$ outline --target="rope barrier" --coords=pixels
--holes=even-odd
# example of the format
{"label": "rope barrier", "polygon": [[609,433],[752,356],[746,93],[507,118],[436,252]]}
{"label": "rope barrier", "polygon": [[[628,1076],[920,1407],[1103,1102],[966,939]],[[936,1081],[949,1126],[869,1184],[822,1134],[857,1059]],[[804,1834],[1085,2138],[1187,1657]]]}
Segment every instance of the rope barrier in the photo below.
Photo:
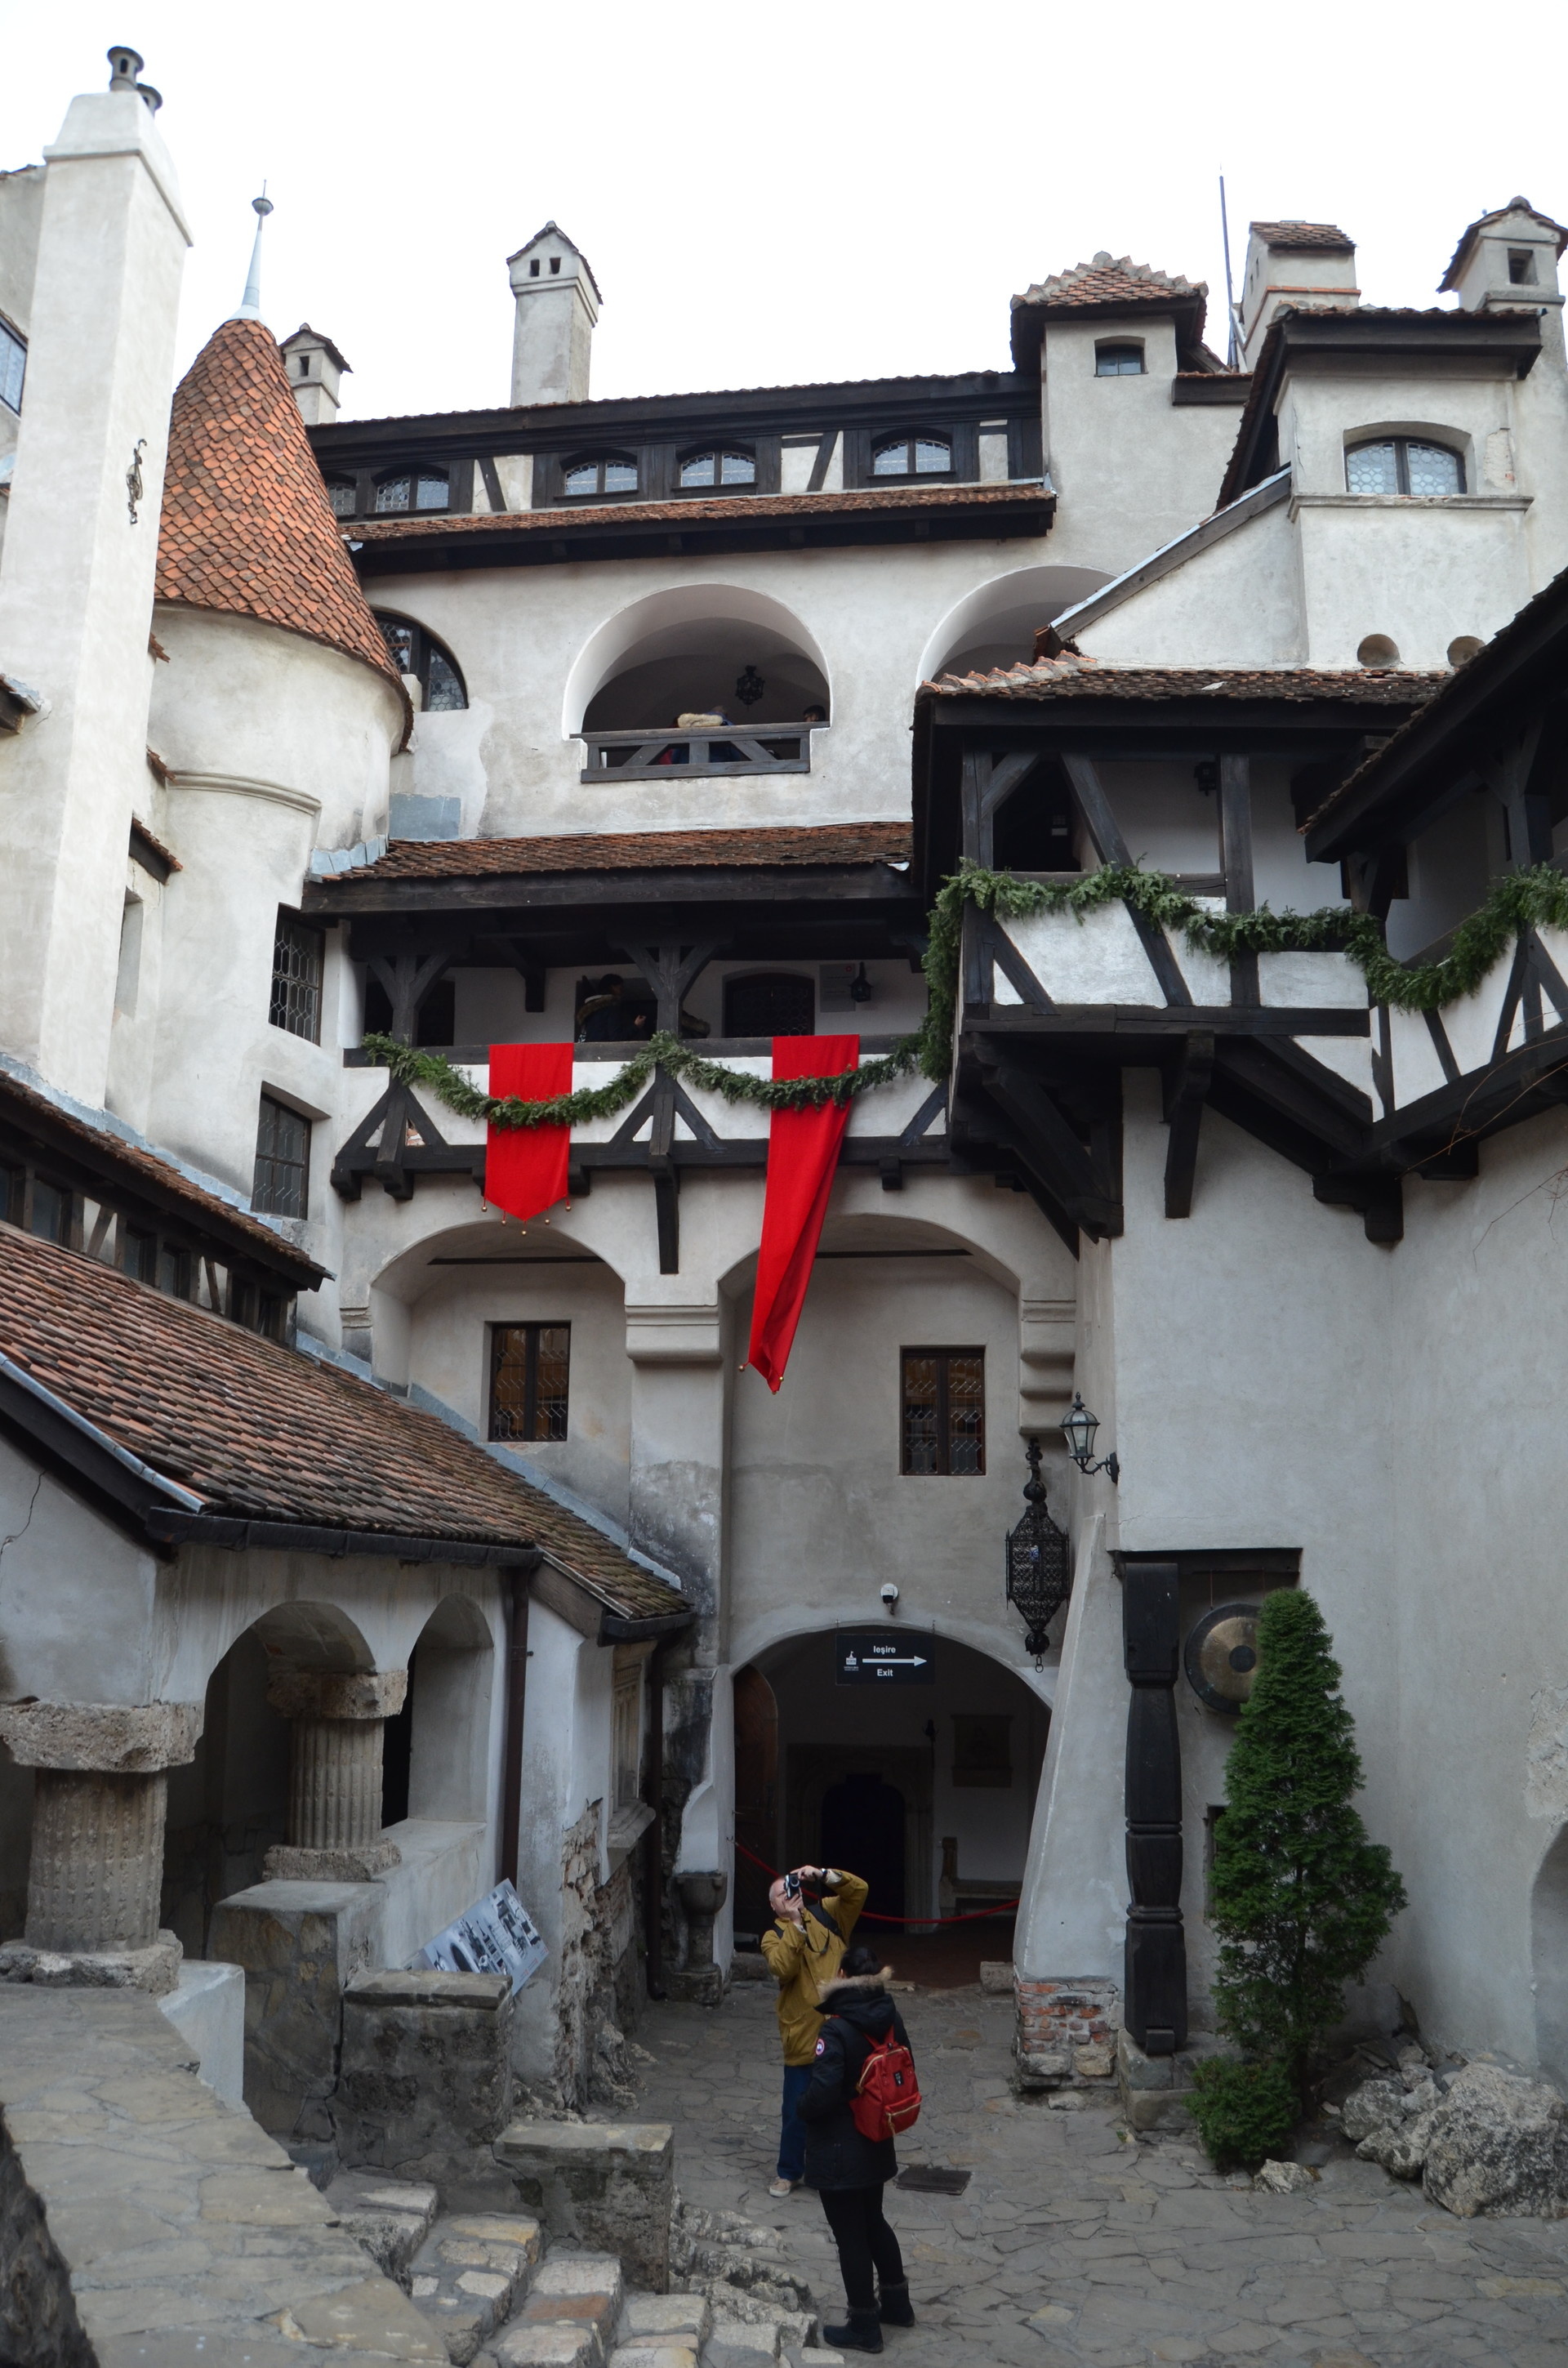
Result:
{"label": "rope barrier", "polygon": [[[985,1909],[946,1918],[918,1916],[912,1918],[887,1917],[862,1908],[858,1921],[869,1921],[906,1927],[912,1922],[919,1925],[951,1926],[1013,1913],[1021,1903],[1019,1898]],[[773,1868],[735,1838],[734,1849],[775,1880],[782,1879],[780,1871]]]}

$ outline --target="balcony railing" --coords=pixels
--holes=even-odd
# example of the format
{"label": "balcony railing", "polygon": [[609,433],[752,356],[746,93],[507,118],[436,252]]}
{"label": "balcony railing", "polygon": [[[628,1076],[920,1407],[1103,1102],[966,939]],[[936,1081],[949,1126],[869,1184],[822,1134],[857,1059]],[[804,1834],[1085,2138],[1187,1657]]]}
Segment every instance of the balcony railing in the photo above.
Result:
{"label": "balcony railing", "polygon": [[659,780],[700,772],[706,777],[809,772],[811,768],[811,734],[817,726],[805,723],[749,728],[733,725],[686,731],[674,729],[659,734],[634,731],[585,733],[584,782],[617,778]]}

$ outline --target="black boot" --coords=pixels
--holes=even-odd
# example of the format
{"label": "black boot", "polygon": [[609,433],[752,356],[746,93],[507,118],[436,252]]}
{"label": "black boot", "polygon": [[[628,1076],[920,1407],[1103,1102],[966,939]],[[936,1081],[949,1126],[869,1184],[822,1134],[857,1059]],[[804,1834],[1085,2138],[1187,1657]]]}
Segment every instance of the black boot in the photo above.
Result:
{"label": "black boot", "polygon": [[877,2311],[849,2308],[846,2324],[823,2328],[823,2341],[828,2349],[881,2353],[884,2348]]}
{"label": "black boot", "polygon": [[915,2324],[907,2281],[893,2283],[884,2283],[881,2286],[879,2318],[883,2326],[909,2328]]}

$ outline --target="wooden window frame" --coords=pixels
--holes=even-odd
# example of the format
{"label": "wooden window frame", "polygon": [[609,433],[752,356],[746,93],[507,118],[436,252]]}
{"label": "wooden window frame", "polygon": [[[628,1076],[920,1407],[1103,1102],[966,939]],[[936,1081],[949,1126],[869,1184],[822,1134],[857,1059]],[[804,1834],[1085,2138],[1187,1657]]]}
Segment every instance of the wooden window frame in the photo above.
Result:
{"label": "wooden window frame", "polygon": [[[449,647],[415,619],[395,611],[371,610],[385,641],[387,625],[412,632],[414,637],[415,672],[420,686],[420,712],[429,712],[431,655],[437,653],[455,678],[462,696],[462,710],[444,710],[437,712],[465,712],[469,704],[464,675]],[[388,642],[389,655],[393,655]]]}
{"label": "wooden window frame", "polygon": [[[251,1208],[257,1212],[302,1219],[310,1214],[310,1176],[312,1144],[312,1121],[281,1096],[264,1087],[259,1094]],[[276,1151],[263,1151],[263,1131],[268,1108],[286,1113],[304,1130],[302,1160],[281,1159]],[[262,1199],[262,1168],[264,1158],[272,1169],[300,1170],[300,1205],[296,1208],[280,1206],[273,1197]]]}
{"label": "wooden window frame", "polygon": [[816,1034],[819,1008],[819,982],[809,973],[788,972],[773,969],[760,969],[728,974],[722,983],[722,1008],[723,1015],[723,1034],[725,1039],[756,1037],[760,1031],[731,1026],[732,1002],[734,991],[766,982],[786,982],[803,990],[811,1002],[812,1026],[798,1032],[805,1037]]}
{"label": "wooden window frame", "polygon": [[[979,427],[981,415],[977,412],[971,418],[957,420],[949,417],[926,422],[891,421],[874,427],[846,427],[842,438],[844,484],[846,490],[863,490],[926,484],[933,487],[979,481]],[[950,464],[949,471],[890,476],[873,475],[872,465],[875,450],[901,438],[912,446],[915,440],[943,440],[949,446]]]}
{"label": "wooden window frame", "polygon": [[[20,357],[20,373],[17,381],[15,403],[6,395],[0,392],[0,402],[16,416],[20,416],[25,395],[26,379],[28,358],[28,341],[6,316],[0,313],[0,338],[7,347],[14,347]],[[0,385],[10,373],[6,368],[0,366]],[[0,357],[0,363],[9,359],[8,356]]]}
{"label": "wooden window frame", "polygon": [[[986,1475],[986,1403],[985,1352],[983,1345],[949,1346],[903,1346],[900,1352],[899,1461],[901,1476],[979,1478]],[[978,1359],[981,1370],[980,1417],[977,1468],[971,1473],[953,1473],[951,1463],[952,1434],[949,1395],[949,1368],[952,1359]],[[933,1360],[937,1367],[937,1463],[934,1473],[915,1472],[909,1460],[907,1429],[909,1398],[906,1376],[909,1360],[915,1359]]]}
{"label": "wooden window frame", "polygon": [[[635,448],[606,449],[597,453],[566,453],[554,457],[551,473],[555,501],[551,507],[604,506],[648,498],[649,472],[646,453]],[[630,490],[609,491],[605,486],[605,472],[610,465],[630,465],[636,470],[637,484]],[[566,482],[569,472],[592,466],[597,470],[597,487],[587,492],[569,492]]]}
{"label": "wooden window frame", "polygon": [[[278,907],[276,923],[268,1018],[270,1025],[311,1043],[320,1044],[325,974],[325,933],[286,907]],[[287,944],[301,951],[306,939],[310,940],[315,962],[314,982],[288,974],[280,963]],[[289,1018],[290,1006],[308,995],[309,1008]],[[296,1024],[299,1019],[309,1019],[310,1026]]]}
{"label": "wooden window frame", "polygon": [[[412,519],[452,515],[456,507],[454,465],[446,460],[409,459],[369,472],[369,497],[365,502],[365,514],[371,517]],[[381,487],[402,477],[408,478],[412,497],[406,509],[386,510],[377,507],[376,496]],[[419,506],[416,498],[418,479],[422,473],[440,477],[447,486],[447,501],[441,505]]]}
{"label": "wooden window frame", "polygon": [[[572,1323],[569,1318],[524,1319],[513,1322],[497,1322],[490,1326],[487,1402],[487,1438],[494,1442],[523,1446],[564,1443],[570,1436],[571,1406]],[[542,1333],[548,1330],[566,1333],[566,1382],[562,1435],[559,1440],[538,1436],[535,1429],[539,1410],[539,1368]],[[519,1332],[527,1336],[524,1366],[523,1429],[498,1427],[496,1385],[506,1337]]]}
{"label": "wooden window frame", "polygon": [[[1125,336],[1097,340],[1095,347],[1095,376],[1109,379],[1144,375],[1148,374],[1145,343],[1142,338]],[[1135,353],[1139,363],[1136,370],[1102,368],[1105,357]]]}

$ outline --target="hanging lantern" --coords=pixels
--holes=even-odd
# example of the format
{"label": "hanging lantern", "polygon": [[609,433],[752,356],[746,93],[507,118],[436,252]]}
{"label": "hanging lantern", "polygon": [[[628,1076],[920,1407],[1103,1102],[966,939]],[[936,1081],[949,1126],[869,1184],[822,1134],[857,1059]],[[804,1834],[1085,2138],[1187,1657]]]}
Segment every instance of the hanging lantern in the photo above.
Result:
{"label": "hanging lantern", "polygon": [[1072,1588],[1069,1537],[1051,1520],[1046,1507],[1046,1488],[1040,1476],[1041,1448],[1038,1438],[1028,1440],[1026,1451],[1030,1476],[1023,1491],[1028,1509],[1006,1540],[1006,1595],[1025,1621],[1027,1651],[1033,1656],[1036,1668],[1043,1666],[1051,1623],[1068,1599]]}
{"label": "hanging lantern", "polygon": [[735,683],[735,695],[740,702],[748,707],[756,704],[765,694],[766,683],[754,664],[748,664]]}

